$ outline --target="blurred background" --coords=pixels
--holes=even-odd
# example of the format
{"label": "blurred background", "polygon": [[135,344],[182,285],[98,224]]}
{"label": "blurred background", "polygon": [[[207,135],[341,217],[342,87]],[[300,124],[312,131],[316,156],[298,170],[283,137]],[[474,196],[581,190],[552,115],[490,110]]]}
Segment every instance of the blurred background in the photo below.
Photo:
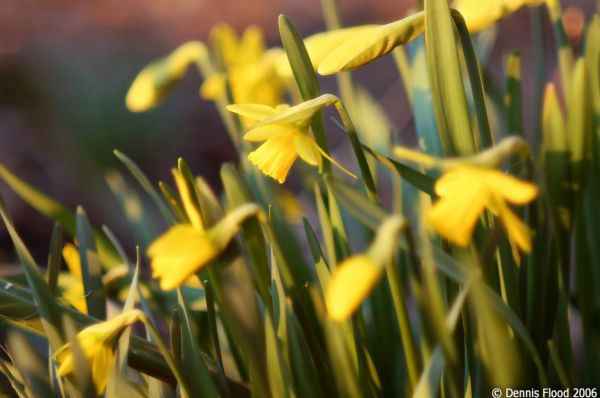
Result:
{"label": "blurred background", "polygon": [[[277,14],[286,13],[304,36],[324,30],[320,1],[270,0],[128,0],[82,1],[68,0],[0,0],[0,163],[36,187],[72,208],[81,203],[95,225],[107,224],[127,243],[127,232],[120,209],[105,181],[105,172],[111,168],[123,169],[111,151],[116,147],[134,160],[154,182],[161,180],[172,182],[169,171],[180,155],[186,159],[195,173],[203,175],[218,190],[218,174],[221,163],[235,160],[235,154],[212,104],[198,97],[199,76],[192,70],[161,107],[147,113],[133,114],[126,110],[124,100],[127,89],[138,71],[151,61],[166,54],[182,42],[195,39],[206,41],[212,25],[222,20],[241,32],[249,23],[263,27],[269,46],[280,45],[277,28]],[[402,86],[391,58],[387,57],[356,73],[357,77],[382,104],[393,124],[398,139],[409,144],[414,144],[414,129]],[[525,8],[500,24],[497,41],[488,59],[492,76],[501,83],[501,62],[510,50],[522,52],[524,83],[532,84],[530,13]],[[1,181],[0,187],[19,231],[40,262],[45,260],[52,225],[14,195]],[[344,25],[388,22],[402,18],[416,3],[403,0],[339,0]],[[572,7],[570,29],[575,32],[583,26],[583,17],[593,11],[593,0],[569,0],[563,7]],[[550,26],[545,26],[547,80],[553,78],[555,61]],[[0,227],[0,263],[12,261],[14,255],[5,230]],[[333,90],[335,79],[323,79],[324,92]],[[523,104],[532,91],[525,86]]]}

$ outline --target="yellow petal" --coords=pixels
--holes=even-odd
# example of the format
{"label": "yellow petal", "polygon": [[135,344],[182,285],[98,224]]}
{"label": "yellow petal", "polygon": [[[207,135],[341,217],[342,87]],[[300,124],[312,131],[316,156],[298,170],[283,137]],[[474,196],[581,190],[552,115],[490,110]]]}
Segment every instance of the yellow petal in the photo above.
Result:
{"label": "yellow petal", "polygon": [[312,139],[305,134],[301,133],[295,133],[293,143],[297,151],[300,158],[310,165],[317,166],[318,162],[319,152],[315,148],[316,144],[312,140]]}
{"label": "yellow petal", "polygon": [[173,227],[152,243],[148,250],[148,254],[151,258],[152,276],[160,279],[161,289],[166,290],[172,289],[180,285],[194,273],[217,256],[218,250],[213,243],[208,235],[187,224],[181,224]]}
{"label": "yellow petal", "polygon": [[184,209],[189,220],[193,227],[200,231],[204,230],[203,222],[200,214],[194,203],[190,189],[185,179],[181,173],[177,170],[173,168],[172,173],[174,177]]}
{"label": "yellow petal", "polygon": [[290,169],[298,155],[293,143],[294,134],[282,134],[270,138],[266,141],[257,149],[248,155],[248,160],[262,171],[266,175],[276,180],[280,183],[284,182]]}
{"label": "yellow petal", "polygon": [[210,100],[218,100],[226,97],[226,76],[220,73],[216,73],[207,78],[201,86],[200,89],[200,95],[203,99]]}
{"label": "yellow petal", "polygon": [[299,104],[277,113],[259,122],[257,126],[267,125],[273,123],[302,123],[308,125],[315,114],[324,108],[335,103],[339,100],[336,96],[329,94],[325,94],[316,98]]}
{"label": "yellow petal", "polygon": [[[318,33],[310,36],[303,40],[313,67],[316,69],[323,59],[339,46],[342,43],[348,39],[378,26],[379,25],[362,25]],[[293,74],[286,54],[283,52],[276,62],[276,66],[278,73],[286,78],[292,78]]]}
{"label": "yellow petal", "polygon": [[413,162],[420,164],[426,167],[431,167],[435,166],[440,162],[436,158],[419,151],[412,150],[404,147],[397,146],[393,148],[393,152],[396,157]]}
{"label": "yellow petal", "polygon": [[366,64],[390,52],[397,46],[405,43],[420,35],[423,31],[424,27],[424,13],[420,12],[395,22],[370,29],[360,32],[346,40],[333,51],[319,64],[318,71],[321,75],[326,75],[354,69]]}
{"label": "yellow petal", "polygon": [[62,253],[63,257],[68,268],[70,273],[77,279],[81,281],[81,265],[79,253],[77,248],[71,243],[67,243],[64,247]]}
{"label": "yellow petal", "polygon": [[484,185],[479,180],[466,178],[455,172],[450,172],[441,177],[436,184],[436,192],[443,195],[433,206],[429,215],[429,220],[431,224],[438,232],[441,236],[458,245],[463,247],[467,246],[470,241],[473,229],[480,215],[484,210],[489,199],[489,193]]}
{"label": "yellow petal", "polygon": [[491,191],[500,196],[511,203],[521,205],[531,202],[538,195],[538,190],[536,186],[529,182],[520,180],[514,177],[496,170],[493,170],[486,172],[485,181]]}
{"label": "yellow petal", "polygon": [[224,66],[229,67],[232,65],[236,64],[238,57],[239,46],[237,34],[232,27],[224,23],[217,24],[211,29],[210,36],[214,46],[217,50],[219,56]]}
{"label": "yellow petal", "polygon": [[246,28],[242,37],[240,44],[240,48],[241,52],[239,55],[245,62],[258,61],[261,57],[265,51],[265,43],[264,36],[262,30],[257,26],[253,25]]}
{"label": "yellow petal", "polygon": [[531,253],[531,232],[528,226],[519,219],[501,199],[497,199],[494,203],[498,212],[498,216],[507,232],[509,239],[517,245],[524,253]]}
{"label": "yellow petal", "polygon": [[344,260],[333,273],[326,292],[325,298],[329,316],[333,319],[339,321],[344,320],[350,316],[361,304],[369,294],[382,274],[384,268],[376,264],[366,256],[360,255]]}
{"label": "yellow petal", "polygon": [[262,120],[276,113],[277,113],[277,109],[271,106],[262,104],[231,104],[226,107],[228,111],[232,112],[244,117],[258,121]]}
{"label": "yellow petal", "polygon": [[93,359],[92,366],[92,379],[96,387],[96,391],[100,394],[104,391],[116,362],[115,354],[109,345],[103,345],[101,349],[99,349]]}
{"label": "yellow petal", "polygon": [[297,130],[293,125],[285,124],[281,124],[271,124],[263,126],[260,126],[253,128],[246,133],[243,138],[248,141],[257,142],[264,141],[275,136],[283,134],[288,134],[292,133]]}

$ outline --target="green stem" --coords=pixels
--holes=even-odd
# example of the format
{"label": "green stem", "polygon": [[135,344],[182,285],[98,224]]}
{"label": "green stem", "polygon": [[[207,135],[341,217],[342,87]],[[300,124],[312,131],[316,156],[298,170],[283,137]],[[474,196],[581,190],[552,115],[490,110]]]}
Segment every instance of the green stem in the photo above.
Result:
{"label": "green stem", "polygon": [[374,180],[355,128],[347,111],[341,101],[336,101],[335,106],[341,118],[353,148],[361,173],[364,185],[370,200],[377,204],[379,204]]}
{"label": "green stem", "polygon": [[144,323],[144,324],[151,334],[160,352],[176,379],[182,391],[184,396],[189,397],[193,396],[187,382],[180,371],[175,362],[170,352],[167,347],[164,343],[160,335],[149,320],[144,316],[139,319]]}

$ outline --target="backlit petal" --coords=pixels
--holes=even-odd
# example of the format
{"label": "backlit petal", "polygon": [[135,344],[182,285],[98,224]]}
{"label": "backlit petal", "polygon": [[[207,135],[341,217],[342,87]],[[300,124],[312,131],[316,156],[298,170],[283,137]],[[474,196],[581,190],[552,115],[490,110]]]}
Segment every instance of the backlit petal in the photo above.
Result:
{"label": "backlit petal", "polygon": [[360,255],[344,260],[333,273],[326,292],[325,297],[327,307],[329,315],[332,319],[340,321],[349,317],[361,304],[364,301],[380,278],[384,269],[382,266],[376,264],[366,256]]}

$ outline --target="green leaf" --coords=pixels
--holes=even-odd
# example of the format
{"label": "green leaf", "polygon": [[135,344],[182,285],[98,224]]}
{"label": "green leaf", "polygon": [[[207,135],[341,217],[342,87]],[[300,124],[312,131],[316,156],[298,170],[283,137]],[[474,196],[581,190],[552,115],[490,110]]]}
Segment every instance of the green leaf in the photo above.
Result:
{"label": "green leaf", "polygon": [[48,339],[54,351],[63,344],[60,314],[53,294],[45,280],[35,261],[16,231],[8,214],[3,197],[0,194],[0,215],[2,218],[17,252],[19,258],[24,268],[28,284]]}
{"label": "green leaf", "polygon": [[383,165],[390,170],[404,179],[418,189],[432,196],[435,196],[434,187],[435,182],[433,178],[395,160],[379,153],[365,146],[362,147],[375,158]]}
{"label": "green leaf", "polygon": [[37,352],[33,349],[24,336],[19,333],[11,332],[8,337],[8,348],[15,366],[21,374],[28,389],[34,397],[50,397],[54,396],[48,375],[47,367],[40,359]]}
{"label": "green leaf", "polygon": [[271,394],[275,397],[295,397],[293,383],[290,371],[286,365],[277,336],[274,330],[271,315],[267,312],[265,316],[266,345],[268,366],[269,380]]}
{"label": "green leaf", "polygon": [[91,226],[82,207],[77,207],[77,234],[79,257],[80,255],[82,281],[86,295],[85,296],[88,312],[92,316],[102,320],[106,319],[106,299],[103,286],[101,269],[95,243],[93,238]]}
{"label": "green leaf", "polygon": [[213,340],[215,355],[215,361],[217,369],[217,379],[220,395],[225,397],[229,397],[231,393],[230,392],[227,385],[224,372],[222,354],[218,334],[216,312],[212,289],[209,282],[205,280],[204,285],[206,294],[207,308],[210,332]]}
{"label": "green leaf", "polygon": [[62,263],[63,235],[63,230],[59,223],[55,223],[51,237],[49,254],[47,264],[47,279],[49,288],[52,293],[56,295],[57,291],[58,275],[59,275]]}
{"label": "green leaf", "polygon": [[[72,236],[76,236],[76,214],[58,202],[31,186],[7,169],[4,165],[0,164],[0,177],[26,202],[42,215],[58,223]],[[100,233],[94,230],[94,237],[102,263],[105,267],[109,269],[119,264],[119,260],[114,249],[105,237]]]}
{"label": "green leaf", "polygon": [[476,149],[472,133],[462,77],[456,40],[454,23],[446,0],[424,0],[425,16],[425,42],[431,92],[437,123],[445,153],[449,155],[472,155]]}
{"label": "green leaf", "polygon": [[140,185],[150,196],[166,221],[170,224],[176,223],[176,219],[171,211],[160,195],[150,182],[146,176],[136,164],[131,159],[121,152],[115,149],[114,152],[115,156],[119,159],[130,172]]}

